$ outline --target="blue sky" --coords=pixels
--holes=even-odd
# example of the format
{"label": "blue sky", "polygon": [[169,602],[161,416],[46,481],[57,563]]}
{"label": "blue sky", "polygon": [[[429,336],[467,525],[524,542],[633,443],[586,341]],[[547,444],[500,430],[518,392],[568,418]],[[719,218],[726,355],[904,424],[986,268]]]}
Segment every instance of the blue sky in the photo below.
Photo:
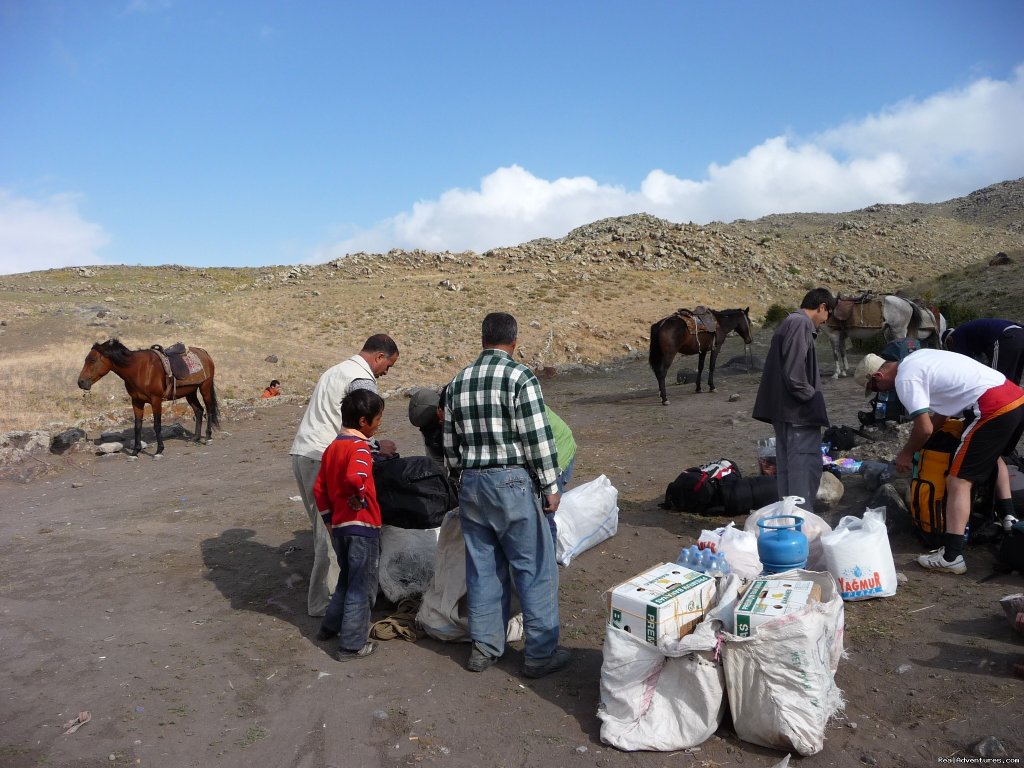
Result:
{"label": "blue sky", "polygon": [[675,221],[703,223],[794,211],[843,211],[879,202],[937,202],[1024,174],[1024,1],[963,2],[614,2],[599,0],[300,2],[185,0],[0,0],[0,274],[85,264],[184,264],[198,266],[255,266],[325,261],[350,252],[391,249],[477,250],[561,235],[589,220],[644,211]]}

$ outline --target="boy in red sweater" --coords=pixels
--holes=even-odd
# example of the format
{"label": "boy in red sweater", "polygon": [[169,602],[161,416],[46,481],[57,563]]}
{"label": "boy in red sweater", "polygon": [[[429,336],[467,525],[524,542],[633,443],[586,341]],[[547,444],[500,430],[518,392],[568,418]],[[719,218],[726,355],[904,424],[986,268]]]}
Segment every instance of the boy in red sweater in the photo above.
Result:
{"label": "boy in red sweater", "polygon": [[369,389],[357,389],[346,395],[341,404],[342,431],[324,452],[313,490],[318,509],[332,535],[332,541],[340,568],[340,575],[317,637],[318,641],[339,638],[339,650],[335,656],[339,662],[367,658],[377,650],[377,644],[368,640],[371,612],[378,590],[381,518],[373,477],[371,448],[368,441],[380,427],[385,402],[379,395]]}

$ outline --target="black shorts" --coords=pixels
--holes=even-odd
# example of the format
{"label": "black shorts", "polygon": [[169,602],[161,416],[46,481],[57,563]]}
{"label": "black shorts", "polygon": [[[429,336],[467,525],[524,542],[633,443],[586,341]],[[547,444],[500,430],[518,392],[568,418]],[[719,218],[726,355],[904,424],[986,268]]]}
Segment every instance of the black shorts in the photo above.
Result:
{"label": "black shorts", "polygon": [[985,482],[991,477],[998,458],[1011,452],[1016,446],[1024,432],[1024,393],[1010,382],[991,389],[979,399],[982,415],[967,426],[952,460],[948,475],[972,482]]}

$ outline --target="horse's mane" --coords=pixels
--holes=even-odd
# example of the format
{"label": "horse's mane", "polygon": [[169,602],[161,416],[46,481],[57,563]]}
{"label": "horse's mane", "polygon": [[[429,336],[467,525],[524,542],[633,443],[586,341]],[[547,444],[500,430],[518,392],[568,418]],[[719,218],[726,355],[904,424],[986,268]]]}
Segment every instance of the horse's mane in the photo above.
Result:
{"label": "horse's mane", "polygon": [[114,363],[120,366],[128,365],[128,358],[132,355],[132,351],[127,348],[118,338],[112,338],[107,341],[102,343],[94,343],[92,348],[107,357]]}

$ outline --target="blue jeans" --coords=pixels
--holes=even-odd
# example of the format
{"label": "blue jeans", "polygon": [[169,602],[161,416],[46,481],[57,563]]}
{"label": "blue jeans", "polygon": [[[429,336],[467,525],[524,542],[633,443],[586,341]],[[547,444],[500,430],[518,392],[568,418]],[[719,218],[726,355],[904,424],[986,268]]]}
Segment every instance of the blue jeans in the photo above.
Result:
{"label": "blue jeans", "polygon": [[482,651],[492,656],[504,654],[513,582],[523,609],[526,659],[540,661],[555,653],[559,637],[558,574],[553,542],[544,520],[532,479],[524,467],[464,470],[460,495],[460,517],[465,541],[468,614],[471,638]]}
{"label": "blue jeans", "polygon": [[339,648],[344,651],[359,651],[368,640],[370,625],[371,610],[375,602],[378,590],[378,574],[380,554],[380,539],[360,536],[345,535],[333,530],[332,535],[334,548],[340,568],[338,581],[322,623],[322,629],[339,634]]}

